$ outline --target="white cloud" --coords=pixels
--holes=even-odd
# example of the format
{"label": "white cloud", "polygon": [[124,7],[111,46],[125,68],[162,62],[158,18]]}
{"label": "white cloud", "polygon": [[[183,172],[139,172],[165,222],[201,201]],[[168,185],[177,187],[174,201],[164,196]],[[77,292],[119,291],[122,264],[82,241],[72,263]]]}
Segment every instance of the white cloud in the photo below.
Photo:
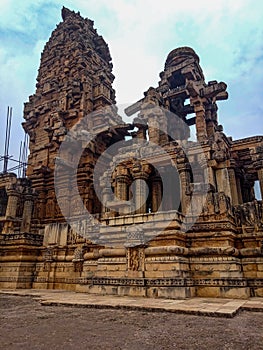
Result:
{"label": "white cloud", "polygon": [[[144,91],[151,85],[156,86],[167,55],[173,48],[184,45],[192,46],[200,57],[201,63],[208,80],[216,79],[229,82],[230,101],[222,103],[222,113],[219,112],[221,122],[226,124],[226,131],[238,137],[244,137],[248,130],[246,125],[248,116],[253,116],[254,125],[250,122],[250,132],[258,133],[260,124],[262,129],[261,109],[257,105],[261,103],[263,73],[262,64],[258,63],[262,56],[263,38],[262,20],[263,8],[261,1],[243,0],[236,1],[218,0],[213,3],[209,0],[189,1],[162,0],[162,1],[142,0],[65,0],[51,1],[37,0],[18,1],[12,0],[2,0],[0,18],[0,114],[5,116],[7,103],[13,106],[17,114],[16,124],[21,121],[23,104],[34,91],[36,74],[41,52],[46,41],[59,20],[59,9],[64,5],[81,12],[84,17],[89,17],[95,21],[95,26],[109,44],[113,60],[116,79],[114,85],[117,91],[117,99],[119,103],[131,102],[142,97]],[[16,34],[16,40],[10,40],[3,47],[2,34],[11,36]],[[18,37],[19,32],[25,36]]]}

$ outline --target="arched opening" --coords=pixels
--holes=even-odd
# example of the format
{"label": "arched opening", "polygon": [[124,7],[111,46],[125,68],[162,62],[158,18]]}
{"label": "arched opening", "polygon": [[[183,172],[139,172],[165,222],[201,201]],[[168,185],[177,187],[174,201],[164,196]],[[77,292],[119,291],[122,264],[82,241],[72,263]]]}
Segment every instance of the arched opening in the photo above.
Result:
{"label": "arched opening", "polygon": [[169,81],[170,89],[176,89],[174,88],[184,87],[186,81],[184,76],[179,72],[175,72],[168,80]]}

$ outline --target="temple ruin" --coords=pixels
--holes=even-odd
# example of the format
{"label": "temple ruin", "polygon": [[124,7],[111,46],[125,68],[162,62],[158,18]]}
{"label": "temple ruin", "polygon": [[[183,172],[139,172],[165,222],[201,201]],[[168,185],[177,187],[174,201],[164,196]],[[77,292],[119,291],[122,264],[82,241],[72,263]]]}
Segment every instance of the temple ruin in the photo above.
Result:
{"label": "temple ruin", "polygon": [[[139,101],[124,109],[131,122],[125,122],[118,112],[113,86],[112,63],[108,45],[98,33],[91,20],[82,18],[81,14],[62,8],[62,21],[53,32],[42,53],[35,92],[25,104],[23,127],[30,139],[27,173],[23,178],[8,172],[0,173],[0,288],[62,289],[92,293],[153,297],[184,298],[197,296],[247,298],[251,296],[263,297],[263,202],[255,197],[255,183],[259,182],[262,199],[263,193],[263,135],[236,140],[225,135],[218,119],[218,102],[228,98],[227,85],[223,82],[211,81],[205,82],[198,55],[190,47],[180,47],[169,53],[157,87],[150,87]],[[193,140],[190,130],[194,128],[196,136]]]}

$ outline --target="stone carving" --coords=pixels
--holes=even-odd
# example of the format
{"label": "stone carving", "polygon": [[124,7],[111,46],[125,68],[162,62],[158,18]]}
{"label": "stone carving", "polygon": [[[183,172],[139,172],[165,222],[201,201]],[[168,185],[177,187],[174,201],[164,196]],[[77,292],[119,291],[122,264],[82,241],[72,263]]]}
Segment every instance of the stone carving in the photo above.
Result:
{"label": "stone carving", "polygon": [[83,268],[84,256],[83,248],[81,247],[77,247],[74,252],[74,256],[72,261],[74,265],[74,271],[77,272],[82,272]]}
{"label": "stone carving", "polygon": [[143,229],[134,225],[131,226],[126,228],[127,235],[126,244],[125,242],[125,247],[133,247],[143,245],[146,243]]}
{"label": "stone carving", "polygon": [[139,251],[135,250],[136,249],[131,249],[130,254],[130,269],[133,271],[138,271],[140,266],[140,264]]}
{"label": "stone carving", "polygon": [[144,256],[144,252],[142,248],[128,248],[127,251],[127,259],[128,271],[143,271],[144,267],[144,261],[145,257]]}
{"label": "stone carving", "polygon": [[[263,135],[234,141],[225,135],[218,119],[218,102],[228,98],[226,83],[214,81],[206,82],[198,55],[189,47],[176,48],[168,54],[158,86],[149,88],[138,101],[125,110],[126,114],[135,118],[127,125],[118,114],[113,86],[112,61],[108,46],[94,27],[93,21],[83,18],[80,14],[63,7],[62,21],[52,33],[42,52],[35,93],[24,106],[24,129],[30,138],[27,177],[19,179],[15,174],[0,174],[0,287],[19,288],[48,288],[79,289],[80,284],[86,291],[175,298],[202,296],[238,297],[262,296],[263,209],[261,200],[257,200],[254,186],[257,181],[263,195]],[[99,182],[103,199],[101,204],[94,182],[94,169],[100,157],[104,165]],[[72,182],[65,176],[75,169],[77,173],[77,183],[81,202],[72,189]],[[118,145],[119,141],[126,144],[111,157],[104,156],[109,147]],[[61,183],[56,192],[54,186],[55,163],[61,174]],[[65,137],[69,144],[65,157],[58,152]],[[67,210],[67,223],[58,204],[56,193]],[[80,148],[82,154],[76,169],[74,163],[75,151]],[[197,142],[190,139],[190,126],[195,126]],[[171,176],[171,169],[179,173],[176,178]],[[88,137],[93,140],[86,145]]]}
{"label": "stone carving", "polygon": [[219,163],[224,161],[229,158],[229,150],[227,144],[228,140],[227,140],[225,135],[222,131],[223,129],[221,125],[219,126],[217,126],[216,130],[217,130],[214,135],[214,139],[213,148],[214,149],[213,158],[214,159]]}
{"label": "stone carving", "polygon": [[244,204],[237,206],[234,208],[237,225],[240,226],[244,225],[245,226],[262,226],[263,223],[262,218],[262,214],[263,212],[262,207],[262,203],[257,201],[253,201],[253,202],[244,203]]}
{"label": "stone carving", "polygon": [[53,260],[53,248],[49,247],[44,251],[44,257],[43,255],[44,261],[48,262],[52,262]]}
{"label": "stone carving", "polygon": [[54,259],[54,253],[53,248],[49,247],[44,251],[43,258],[44,262],[43,271],[48,272],[52,271],[51,270],[51,265]]}
{"label": "stone carving", "polygon": [[72,261],[74,262],[75,261],[82,261],[84,260],[83,255],[83,248],[81,247],[77,247],[74,252],[74,257]]}

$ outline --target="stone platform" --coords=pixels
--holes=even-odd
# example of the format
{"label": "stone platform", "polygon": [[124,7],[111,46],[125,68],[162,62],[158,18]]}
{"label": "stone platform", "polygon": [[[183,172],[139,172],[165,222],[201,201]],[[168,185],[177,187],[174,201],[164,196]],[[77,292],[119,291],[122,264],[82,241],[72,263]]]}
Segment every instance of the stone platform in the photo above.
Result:
{"label": "stone platform", "polygon": [[263,298],[251,298],[247,300],[216,298],[193,298],[180,300],[145,298],[138,297],[134,298],[130,297],[92,295],[84,293],[80,293],[58,290],[0,290],[0,294],[7,294],[21,296],[30,296],[39,301],[42,306],[68,306],[92,308],[105,308],[150,311],[157,312],[168,312],[188,314],[207,316],[232,318],[241,311],[252,311],[263,312]]}

